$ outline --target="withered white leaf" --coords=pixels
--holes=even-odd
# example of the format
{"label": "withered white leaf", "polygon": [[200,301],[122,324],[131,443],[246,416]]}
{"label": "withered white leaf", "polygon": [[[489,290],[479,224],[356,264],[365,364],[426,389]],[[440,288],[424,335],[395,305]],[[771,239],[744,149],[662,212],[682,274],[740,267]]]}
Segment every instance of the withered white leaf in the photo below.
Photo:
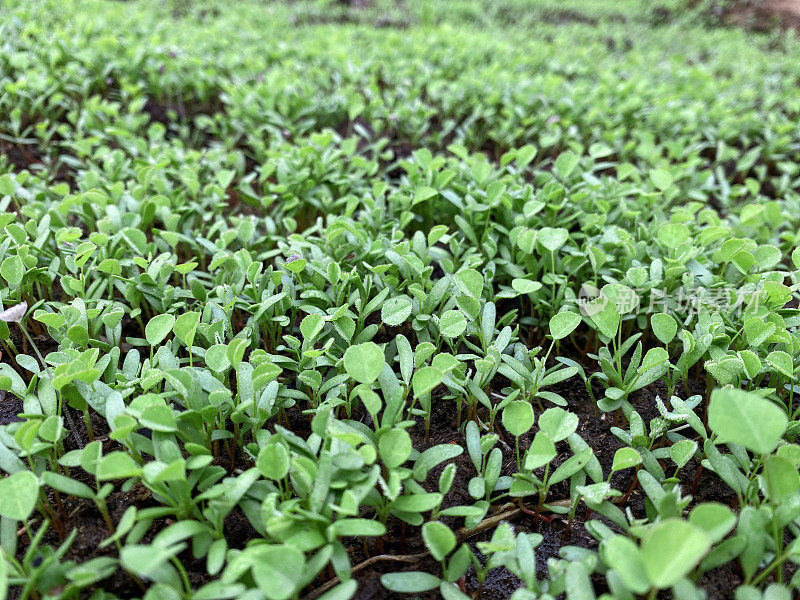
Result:
{"label": "withered white leaf", "polygon": [[0,321],[7,322],[14,322],[19,323],[27,312],[28,306],[26,300],[20,303],[10,307],[0,313]]}

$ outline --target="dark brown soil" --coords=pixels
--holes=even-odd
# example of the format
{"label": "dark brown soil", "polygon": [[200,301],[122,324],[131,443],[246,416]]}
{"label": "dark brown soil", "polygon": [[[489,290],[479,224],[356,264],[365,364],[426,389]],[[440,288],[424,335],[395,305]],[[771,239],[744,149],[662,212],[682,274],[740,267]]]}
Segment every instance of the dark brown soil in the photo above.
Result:
{"label": "dark brown soil", "polygon": [[14,422],[23,421],[16,416],[23,411],[23,403],[3,390],[0,390],[0,425],[5,425]]}
{"label": "dark brown soil", "polygon": [[34,173],[41,171],[49,171],[56,182],[65,182],[72,186],[73,182],[72,174],[65,164],[59,163],[54,167],[50,166],[50,161],[42,152],[38,145],[32,144],[13,144],[0,140],[0,165],[4,162],[8,165],[13,166],[16,171],[26,169]]}
{"label": "dark brown soil", "polygon": [[766,32],[777,29],[792,29],[800,32],[800,1],[796,0],[737,0],[715,8],[712,16],[719,19],[725,25],[742,27],[746,29],[761,32]]}

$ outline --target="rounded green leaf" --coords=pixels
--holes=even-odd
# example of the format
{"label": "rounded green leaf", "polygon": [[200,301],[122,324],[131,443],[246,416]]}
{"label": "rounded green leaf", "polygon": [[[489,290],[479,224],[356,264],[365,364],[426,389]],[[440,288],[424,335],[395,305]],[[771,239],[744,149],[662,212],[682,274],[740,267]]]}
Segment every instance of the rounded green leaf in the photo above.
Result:
{"label": "rounded green leaf", "polygon": [[677,247],[681,244],[687,241],[690,235],[689,229],[685,225],[678,223],[667,223],[660,228],[658,232],[658,238],[662,245],[669,249],[673,249]]}
{"label": "rounded green leaf", "polygon": [[228,346],[224,344],[216,344],[209,347],[206,351],[204,358],[206,365],[212,370],[218,373],[222,372],[228,368],[230,364],[226,354]]}
{"label": "rounded green leaf", "polygon": [[753,254],[759,267],[763,270],[770,268],[777,264],[781,259],[783,255],[780,249],[772,245],[763,245],[758,247]]}
{"label": "rounded green leaf", "polygon": [[395,428],[384,432],[379,439],[379,451],[383,463],[389,470],[397,467],[404,463],[410,457],[412,449],[412,444],[410,436],[405,430]]}
{"label": "rounded green leaf", "polygon": [[629,286],[619,283],[613,283],[603,286],[601,294],[615,304],[617,312],[621,315],[629,314],[638,310],[640,306],[641,300],[637,292]]}
{"label": "rounded green leaf", "polygon": [[355,594],[358,588],[358,583],[354,578],[339,584],[319,597],[318,600],[350,600]]}
{"label": "rounded green leaf", "polygon": [[424,450],[416,459],[414,463],[413,475],[416,480],[421,482],[426,478],[431,469],[445,461],[455,458],[463,453],[463,449],[460,445],[454,444],[440,444]]}
{"label": "rounded green leaf", "polygon": [[622,447],[615,452],[611,469],[614,472],[634,467],[642,463],[642,459],[639,453],[634,449],[630,447]]}
{"label": "rounded green leaf", "polygon": [[761,360],[757,354],[750,350],[740,350],[738,355],[747,378],[753,379],[758,375],[761,370],[762,366]]}
{"label": "rounded green leaf", "polygon": [[767,454],[777,446],[788,425],[788,420],[783,410],[773,403],[753,393],[737,389],[717,389],[712,392],[708,412],[708,423],[711,430],[718,435],[718,441],[724,443],[731,442],[739,444],[752,451],[761,454]]}
{"label": "rounded green leaf", "polygon": [[373,519],[359,518],[345,518],[336,520],[333,525],[337,536],[356,536],[360,537],[367,536],[383,536],[386,532],[386,528],[384,524],[379,521]]}
{"label": "rounded green leaf", "polygon": [[524,294],[529,294],[534,293],[543,288],[541,282],[523,278],[517,278],[512,280],[512,288],[519,293]]}
{"label": "rounded green leaf", "polygon": [[97,464],[96,476],[98,480],[103,480],[122,479],[137,476],[141,473],[141,469],[131,456],[123,452],[116,451],[102,457]]}
{"label": "rounded green leaf", "polygon": [[762,318],[752,317],[746,320],[744,324],[745,335],[751,347],[759,347],[776,331],[776,323],[765,321]]}
{"label": "rounded green leaf", "polygon": [[226,361],[236,369],[238,368],[243,359],[246,350],[249,344],[248,340],[243,338],[233,338],[226,347],[225,354]]}
{"label": "rounded green leaf", "polygon": [[800,476],[796,467],[788,460],[779,456],[769,456],[766,462],[763,475],[766,486],[767,495],[774,502],[779,503],[788,497],[796,496],[800,488]]}
{"label": "rounded green leaf", "polygon": [[22,281],[25,270],[22,259],[17,255],[13,255],[4,259],[0,265],[0,276],[2,276],[10,286],[15,287],[19,286]]}
{"label": "rounded green leaf", "polygon": [[459,290],[467,296],[476,300],[482,296],[484,281],[483,276],[477,271],[473,269],[465,269],[455,274],[454,280]]}
{"label": "rounded green leaf", "polygon": [[173,328],[175,334],[186,346],[191,347],[200,321],[200,313],[194,311],[190,311],[181,314],[176,319]]}
{"label": "rounded green leaf", "polygon": [[290,259],[284,264],[285,268],[293,273],[298,274],[304,270],[307,264],[307,260],[303,258],[296,258],[292,261],[290,256]]}
{"label": "rounded green leaf", "polygon": [[526,254],[532,254],[534,249],[538,231],[529,228],[525,228],[518,234],[516,242],[518,247]]}
{"label": "rounded green leaf", "polygon": [[381,309],[381,319],[384,324],[393,327],[398,326],[406,321],[411,314],[413,305],[411,299],[404,295],[388,299],[383,305]]}
{"label": "rounded green leaf", "polygon": [[516,162],[519,169],[523,168],[531,162],[537,153],[537,148],[534,146],[529,144],[516,149]]}
{"label": "rounded green leaf", "polygon": [[547,434],[550,439],[554,442],[558,442],[565,439],[575,432],[579,424],[579,420],[578,416],[559,407],[554,407],[546,410],[539,416],[538,423],[540,429]]}
{"label": "rounded green leaf", "polygon": [[683,468],[697,451],[698,446],[697,441],[686,439],[675,443],[669,448],[670,456],[676,464],[678,468]]}
{"label": "rounded green leaf", "polygon": [[573,332],[581,322],[581,316],[575,313],[567,311],[563,311],[550,318],[549,325],[550,333],[553,339],[557,340],[565,338]]}
{"label": "rounded green leaf", "polygon": [[580,158],[578,155],[571,151],[564,151],[559,154],[556,159],[554,165],[554,169],[560,178],[565,179],[569,177],[569,176],[577,166]]}
{"label": "rounded green leaf", "polygon": [[797,468],[800,468],[800,445],[796,444],[783,444],[776,450],[775,455],[779,456],[788,460]]}
{"label": "rounded green leaf", "polygon": [[454,310],[450,310],[443,313],[439,321],[439,328],[441,335],[447,338],[452,339],[456,338],[462,335],[466,329],[467,323],[466,318],[461,311]]}
{"label": "rounded green leaf", "polygon": [[584,499],[587,503],[598,504],[608,497],[612,488],[609,483],[605,481],[601,481],[601,482],[583,486],[576,486],[576,490]]}
{"label": "rounded green leaf", "polygon": [[601,296],[581,305],[581,309],[590,319],[600,333],[609,338],[615,336],[620,323],[620,316],[615,303],[610,300],[602,294]]}
{"label": "rounded green leaf", "polygon": [[651,316],[651,326],[654,334],[662,343],[667,344],[673,340],[677,332],[677,323],[673,317],[665,313],[656,313]]}
{"label": "rounded green leaf", "polygon": [[464,594],[458,586],[454,583],[446,581],[442,581],[440,585],[440,593],[443,600],[471,600],[471,596]]}
{"label": "rounded green leaf", "polygon": [[596,597],[590,576],[586,566],[583,562],[574,561],[569,563],[567,567],[565,582],[565,587],[566,597],[572,600],[595,600]]}
{"label": "rounded green leaf", "polygon": [[120,564],[128,571],[143,577],[147,577],[152,573],[162,568],[170,559],[181,551],[185,546],[185,544],[174,544],[167,546],[130,544],[123,547],[120,553]]}
{"label": "rounded green leaf", "polygon": [[672,175],[666,169],[656,169],[650,172],[650,178],[653,183],[660,191],[664,191],[672,185],[673,181]]}
{"label": "rounded green leaf", "polygon": [[35,507],[39,492],[39,485],[37,477],[31,471],[20,471],[7,477],[0,478],[0,515],[9,519],[24,521],[28,519]]}
{"label": "rounded green leaf", "polygon": [[671,518],[658,523],[646,538],[642,547],[643,560],[646,573],[653,587],[661,589],[672,586],[693,570],[711,547],[711,541],[707,533],[699,527],[678,518]]}
{"label": "rounded green leaf", "polygon": [[442,561],[455,547],[457,542],[456,537],[452,530],[446,525],[437,521],[432,521],[424,524],[422,528],[422,533],[423,539],[431,555],[438,561]]}
{"label": "rounded green leaf", "polygon": [[257,467],[264,477],[273,480],[281,480],[288,474],[290,463],[290,458],[287,450],[281,443],[270,443],[263,447],[259,453],[256,462]]}
{"label": "rounded green leaf", "polygon": [[41,310],[37,310],[34,314],[34,319],[41,322],[47,326],[56,329],[64,326],[65,322],[65,317],[59,313],[48,312]]}
{"label": "rounded green leaf", "polygon": [[441,580],[432,574],[416,571],[409,572],[405,572],[387,573],[381,576],[381,583],[387,589],[394,592],[403,593],[420,593],[439,587]]}
{"label": "rounded green leaf", "polygon": [[540,229],[537,236],[537,242],[543,246],[548,252],[553,253],[555,252],[563,246],[569,238],[569,232],[563,228],[555,228],[545,227]]}
{"label": "rounded green leaf", "polygon": [[0,195],[10,195],[14,194],[16,188],[14,180],[9,174],[5,174],[0,177]]}
{"label": "rounded green leaf", "polygon": [[156,316],[149,320],[145,328],[145,338],[151,346],[156,346],[162,342],[171,331],[175,321],[175,317],[170,314],[162,314]]}
{"label": "rounded green leaf", "polygon": [[323,317],[317,314],[310,314],[304,317],[300,325],[300,330],[304,340],[313,341],[322,330],[324,326],[324,321]]}
{"label": "rounded green leaf", "polygon": [[526,470],[533,470],[538,468],[547,464],[557,456],[555,445],[548,435],[542,431],[538,431],[535,435],[530,447],[526,454],[524,466]]}
{"label": "rounded green leaf", "polygon": [[531,404],[526,401],[512,401],[503,409],[502,418],[503,425],[513,436],[518,437],[530,430],[534,422],[534,413]]}
{"label": "rounded green leaf", "polygon": [[153,405],[144,409],[139,419],[139,423],[143,426],[156,431],[168,433],[177,431],[177,422],[174,413],[169,407],[161,405]]}
{"label": "rounded green leaf", "polygon": [[419,369],[415,372],[412,378],[412,384],[414,396],[418,397],[430,392],[443,381],[444,375],[440,370],[430,366]]}
{"label": "rounded green leaf", "polygon": [[373,342],[366,342],[349,347],[344,354],[344,366],[346,371],[352,378],[360,383],[369,384],[375,381],[383,369],[385,362],[384,354],[380,347]]}
{"label": "rounded green leaf", "polygon": [[300,588],[305,564],[305,558],[302,552],[292,545],[262,545],[256,550],[257,559],[252,561],[251,566],[253,577],[260,590],[268,600],[287,600],[296,595]]}
{"label": "rounded green leaf", "polygon": [[620,575],[626,587],[636,594],[644,594],[651,586],[646,574],[642,553],[638,546],[630,539],[621,535],[616,535],[602,542],[601,553],[604,561]]}
{"label": "rounded green leaf", "polygon": [[725,505],[711,502],[707,502],[694,507],[689,515],[689,521],[702,529],[708,534],[713,544],[720,541],[732,530],[736,523],[737,519],[735,514]]}
{"label": "rounded green leaf", "polygon": [[794,375],[794,369],[792,356],[784,351],[776,350],[767,355],[766,362],[776,371],[787,378],[792,379]]}

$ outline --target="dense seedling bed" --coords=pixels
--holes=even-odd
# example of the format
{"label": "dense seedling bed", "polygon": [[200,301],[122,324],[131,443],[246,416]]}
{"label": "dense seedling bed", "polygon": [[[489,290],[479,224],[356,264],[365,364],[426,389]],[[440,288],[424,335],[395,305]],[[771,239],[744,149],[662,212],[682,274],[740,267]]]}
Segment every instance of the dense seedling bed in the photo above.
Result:
{"label": "dense seedling bed", "polygon": [[708,25],[709,4],[673,1],[424,0],[346,2],[7,0],[0,13],[0,598],[331,600],[382,598],[629,600],[637,598],[788,600],[800,589],[800,500],[798,278],[800,271],[800,46],[790,34],[751,35]]}

